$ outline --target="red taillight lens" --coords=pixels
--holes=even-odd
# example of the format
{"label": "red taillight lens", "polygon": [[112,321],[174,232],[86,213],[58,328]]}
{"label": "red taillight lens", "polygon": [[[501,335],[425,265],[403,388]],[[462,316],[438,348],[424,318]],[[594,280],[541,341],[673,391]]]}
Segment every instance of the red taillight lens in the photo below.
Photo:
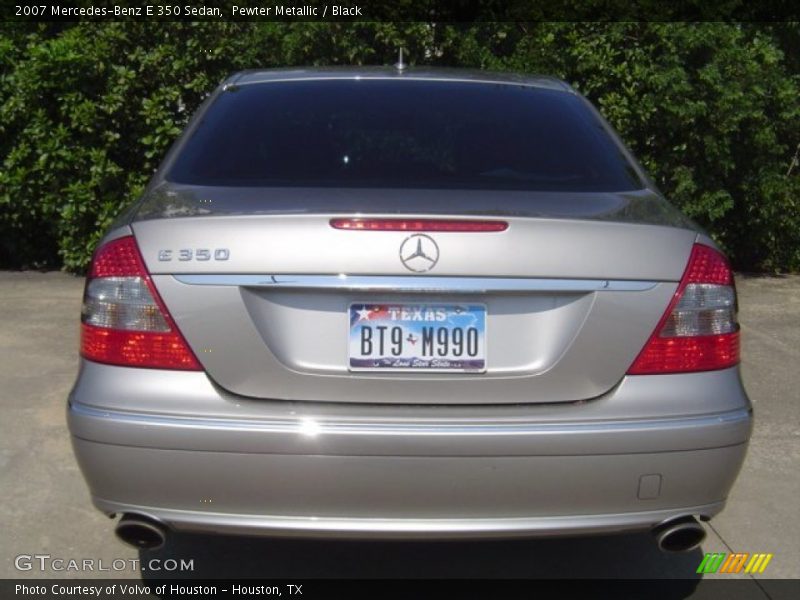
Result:
{"label": "red taillight lens", "polygon": [[336,229],[370,231],[398,231],[421,232],[498,232],[505,231],[508,227],[508,223],[504,221],[480,220],[413,219],[374,219],[340,218],[330,220],[331,226]]}
{"label": "red taillight lens", "polygon": [[165,369],[198,370],[202,368],[167,311],[150,278],[133,237],[127,236],[112,241],[99,248],[93,259],[85,290],[81,321],[81,355],[89,360],[116,365]]}
{"label": "red taillight lens", "polygon": [[700,244],[695,244],[692,251],[687,268],[681,283],[685,285],[693,283],[704,284],[713,284],[725,286],[734,286],[733,274],[727,259],[713,248]]}
{"label": "red taillight lens", "polygon": [[137,246],[132,236],[126,236],[109,242],[97,249],[93,258],[89,275],[90,279],[105,277],[147,277],[148,273],[141,257]]}
{"label": "red taillight lens", "polygon": [[739,362],[739,329],[736,317],[736,297],[732,272],[726,258],[711,247],[695,243],[686,269],[674,297],[649,340],[628,371],[632,375],[673,373],[714,370],[731,367]]}

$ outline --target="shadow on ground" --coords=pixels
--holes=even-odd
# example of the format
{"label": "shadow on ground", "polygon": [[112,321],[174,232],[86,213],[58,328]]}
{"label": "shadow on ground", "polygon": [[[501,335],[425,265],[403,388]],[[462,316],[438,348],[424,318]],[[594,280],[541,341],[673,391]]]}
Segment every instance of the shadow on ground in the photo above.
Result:
{"label": "shadow on ground", "polygon": [[[661,553],[649,533],[597,537],[499,541],[342,541],[253,538],[188,534],[174,534],[161,550],[139,552],[143,564],[153,558],[194,560],[194,572],[182,575],[194,579],[235,578],[299,578],[571,578],[661,578],[676,579],[667,586],[675,590],[667,597],[684,598],[691,594],[700,580],[695,571],[703,555],[700,549],[681,554]],[[145,577],[150,580],[176,575],[151,573]]]}

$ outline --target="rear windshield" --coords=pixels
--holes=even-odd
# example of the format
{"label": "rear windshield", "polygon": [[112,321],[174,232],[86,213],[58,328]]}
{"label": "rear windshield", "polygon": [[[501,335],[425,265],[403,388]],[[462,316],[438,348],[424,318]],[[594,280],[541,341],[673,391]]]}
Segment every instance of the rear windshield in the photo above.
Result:
{"label": "rear windshield", "polygon": [[630,191],[644,186],[605,129],[578,97],[568,93],[517,85],[428,81],[354,80],[329,80],[243,85],[235,91],[222,93],[210,107],[174,162],[166,178],[177,183],[220,186],[277,186],[551,190],[558,191]]}

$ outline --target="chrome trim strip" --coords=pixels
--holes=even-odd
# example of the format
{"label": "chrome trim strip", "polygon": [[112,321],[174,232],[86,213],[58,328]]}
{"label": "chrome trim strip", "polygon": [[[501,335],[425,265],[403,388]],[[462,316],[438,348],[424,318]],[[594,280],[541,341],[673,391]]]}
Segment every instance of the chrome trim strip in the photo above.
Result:
{"label": "chrome trim strip", "polygon": [[605,531],[647,530],[657,523],[688,514],[714,516],[723,509],[725,501],[702,505],[635,512],[605,514],[516,517],[434,518],[387,518],[268,515],[240,514],[164,508],[121,503],[94,496],[93,501],[105,513],[120,513],[131,512],[146,515],[161,521],[178,531],[207,531],[237,533],[252,535],[270,535],[276,533],[301,536],[305,534],[314,536],[357,537],[379,534],[383,537],[421,537],[428,539],[434,534],[438,537],[449,537],[491,535],[564,535],[568,533],[597,533]]}
{"label": "chrome trim strip", "polygon": [[73,402],[69,410],[76,416],[95,418],[149,426],[161,426],[200,429],[219,429],[312,435],[336,434],[357,435],[418,435],[441,436],[460,435],[491,436],[550,434],[556,433],[565,435],[587,433],[627,432],[648,430],[673,429],[690,429],[750,422],[750,411],[744,408],[722,413],[692,417],[618,421],[541,423],[535,422],[522,423],[514,422],[479,422],[473,423],[438,421],[403,423],[399,422],[352,422],[316,419],[310,416],[299,416],[293,419],[249,420],[178,417],[104,410]]}
{"label": "chrome trim strip", "polygon": [[587,279],[460,277],[406,276],[317,275],[221,274],[179,274],[173,276],[178,282],[190,285],[234,286],[264,288],[407,292],[448,293],[525,292],[580,292],[603,291],[645,291],[653,288],[659,283],[651,281]]}

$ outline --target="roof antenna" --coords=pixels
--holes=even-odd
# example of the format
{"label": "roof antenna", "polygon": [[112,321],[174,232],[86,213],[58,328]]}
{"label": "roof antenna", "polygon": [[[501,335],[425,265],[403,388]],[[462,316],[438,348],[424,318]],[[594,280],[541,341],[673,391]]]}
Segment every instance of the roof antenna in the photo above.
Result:
{"label": "roof antenna", "polygon": [[406,65],[403,61],[403,50],[402,46],[399,50],[399,57],[398,61],[394,66],[397,70],[402,72],[402,71],[406,69]]}

